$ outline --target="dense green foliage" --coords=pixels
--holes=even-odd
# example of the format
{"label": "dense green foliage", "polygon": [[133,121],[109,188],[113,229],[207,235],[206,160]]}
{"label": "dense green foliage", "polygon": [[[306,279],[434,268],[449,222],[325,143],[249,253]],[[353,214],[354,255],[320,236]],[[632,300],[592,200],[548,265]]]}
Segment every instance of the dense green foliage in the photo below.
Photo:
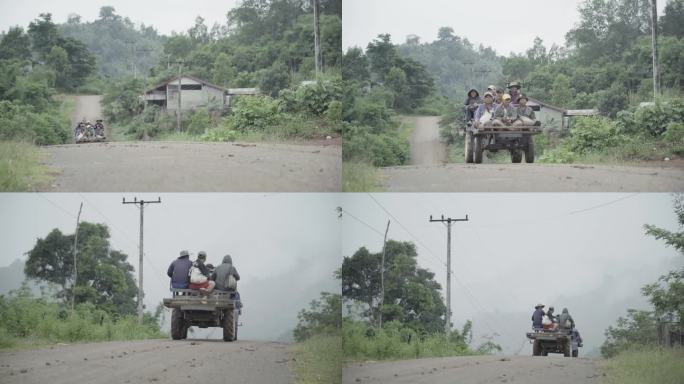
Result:
{"label": "dense green foliage", "polygon": [[142,325],[138,325],[137,316],[107,312],[90,303],[83,303],[78,305],[73,312],[61,305],[44,298],[33,298],[28,287],[25,283],[20,290],[10,293],[9,297],[0,296],[0,348],[10,348],[18,345],[45,344],[60,342],[70,342],[123,340],[165,337],[160,331],[158,324],[158,318],[146,313]]}
{"label": "dense green foliage", "polygon": [[[657,333],[657,326],[660,320],[679,322],[684,321],[684,268],[669,273],[660,277],[657,282],[642,287],[642,294],[648,298],[653,307],[653,311],[638,311],[630,309],[626,318],[620,317],[615,327],[611,326],[606,331],[606,340],[601,348],[601,353],[606,357],[613,357],[634,346],[654,346],[658,344]],[[651,225],[645,225],[646,233],[674,248],[684,257],[684,250],[684,195],[678,194],[674,200],[674,211],[680,226],[680,232],[674,232]]]}
{"label": "dense green foliage", "polygon": [[28,259],[25,266],[26,277],[53,284],[58,288],[56,298],[62,299],[66,302],[70,301],[74,294],[76,304],[87,303],[94,305],[97,309],[112,314],[134,314],[136,309],[137,288],[132,274],[133,268],[126,260],[128,256],[111,248],[109,242],[109,230],[106,225],[81,222],[78,228],[77,258],[78,262],[78,280],[74,283],[73,277],[74,253],[74,235],[65,235],[58,229],[54,229],[44,238],[39,238],[34,246],[28,253]]}
{"label": "dense green foliage", "polygon": [[291,359],[290,365],[296,377],[296,383],[301,384],[340,384],[342,381],[342,365],[344,360],[342,346],[342,338],[338,335],[316,334],[311,337],[294,345],[293,350],[295,357]]}
{"label": "dense green foliage", "polygon": [[339,336],[341,325],[342,307],[341,305],[342,299],[340,294],[334,294],[326,292],[321,292],[321,297],[317,300],[313,300],[310,304],[309,309],[302,309],[298,315],[298,323],[293,333],[296,342],[300,342],[304,341],[316,335],[335,335]]}

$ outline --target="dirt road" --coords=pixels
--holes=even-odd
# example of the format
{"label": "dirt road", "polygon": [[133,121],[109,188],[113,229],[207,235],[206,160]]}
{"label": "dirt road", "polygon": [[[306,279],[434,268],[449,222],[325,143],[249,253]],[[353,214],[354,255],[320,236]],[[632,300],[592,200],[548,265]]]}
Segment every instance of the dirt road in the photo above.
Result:
{"label": "dirt road", "polygon": [[286,144],[194,143],[186,142],[119,142],[115,143],[97,143],[49,146],[41,149],[46,153],[45,162],[54,172],[54,182],[44,188],[48,191],[73,192],[103,192],[126,191],[149,192],[316,192],[340,191],[341,187],[341,147],[337,144],[296,145]]}
{"label": "dirt road", "polygon": [[624,192],[661,192],[684,191],[684,161],[676,161],[634,166],[551,164],[442,164],[447,157],[444,144],[440,141],[438,124],[439,118],[433,117],[415,117],[415,129],[411,138],[412,166],[390,167],[381,169],[382,178],[381,185],[387,192]]}
{"label": "dirt road", "polygon": [[471,356],[469,357],[436,358],[376,363],[353,363],[343,369],[343,383],[388,383],[437,384],[456,383],[460,384],[481,383],[568,384],[589,383],[600,383],[603,377],[597,368],[593,360],[581,358],[515,356],[510,357],[494,356]]}
{"label": "dirt road", "polygon": [[384,186],[388,192],[566,192],[663,192],[684,191],[684,167],[674,166],[650,167],[630,166],[533,164],[450,164],[441,166],[411,166],[386,168],[382,169]]}
{"label": "dirt road", "polygon": [[7,384],[16,383],[62,384],[85,383],[99,384],[110,383],[207,383],[218,382],[266,384],[295,382],[288,368],[289,355],[288,344],[269,342],[256,342],[242,341],[227,343],[217,340],[172,341],[168,340],[147,340],[141,341],[113,342],[56,346],[44,349],[0,353],[0,381]]}
{"label": "dirt road", "polygon": [[[75,101],[75,107],[71,121],[71,128],[75,127],[82,119],[89,120],[94,124],[97,119],[103,119],[101,103],[102,97],[101,95],[68,95],[66,97]],[[104,134],[109,135],[108,130]],[[108,129],[107,123],[104,128]]]}
{"label": "dirt road", "polygon": [[440,137],[438,124],[440,117],[426,116],[424,117],[415,117],[411,118],[414,123],[414,129],[410,138],[411,152],[411,165],[419,165],[423,166],[432,165],[443,165],[446,161],[446,146],[440,141]]}

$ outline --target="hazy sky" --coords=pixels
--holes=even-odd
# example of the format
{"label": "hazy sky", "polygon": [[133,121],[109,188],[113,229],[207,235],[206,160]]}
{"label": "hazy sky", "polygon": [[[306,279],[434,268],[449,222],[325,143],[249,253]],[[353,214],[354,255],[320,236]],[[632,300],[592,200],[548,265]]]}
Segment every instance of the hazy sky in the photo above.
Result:
{"label": "hazy sky", "polygon": [[[322,291],[340,292],[340,284],[331,275],[340,264],[340,222],[335,211],[339,203],[337,194],[161,194],[162,204],[149,204],[145,209],[144,271],[145,303],[152,311],[163,297],[168,297],[169,278],[165,275],[167,267],[183,248],[189,250],[193,260],[199,250],[207,251],[209,263],[219,264],[225,254],[230,253],[242,279],[238,286],[244,300],[245,308],[242,319],[244,327],[239,331],[243,338],[273,339],[292,329],[296,323],[296,314]],[[37,238],[43,238],[55,227],[68,234],[73,234],[79,203],[84,202],[81,220],[108,224],[111,234],[110,243],[113,249],[121,250],[129,256],[128,262],[138,269],[139,210],[133,205],[121,205],[122,196],[155,199],[158,195],[138,194],[28,194],[0,194],[0,209],[4,219],[0,223],[0,266],[5,266],[17,259],[26,260],[24,254],[33,247]]]}
{"label": "hazy sky", "polygon": [[[467,38],[475,45],[491,46],[500,55],[508,56],[510,52],[523,52],[532,46],[535,36],[541,37],[548,49],[554,43],[562,46],[565,42],[565,35],[580,19],[576,8],[583,0],[490,0],[483,3],[463,0],[343,0],[343,50],[356,46],[364,48],[379,34],[390,33],[395,44],[403,43],[408,35],[414,34],[421,37],[421,42],[429,42],[436,39],[439,28],[446,26],[452,27],[456,35]],[[660,14],[666,5],[665,0],[658,0],[658,7]]]}
{"label": "hazy sky", "polygon": [[137,25],[143,23],[147,26],[153,25],[159,33],[169,35],[172,31],[185,32],[194,25],[196,16],[201,16],[205,19],[205,23],[210,29],[214,22],[225,25],[226,19],[226,13],[237,4],[238,0],[195,0],[191,1],[177,0],[150,0],[146,1],[132,0],[92,0],[88,1],[76,0],[26,0],[22,1],[10,0],[0,0],[0,30],[6,31],[10,26],[19,25],[25,27],[41,13],[52,13],[54,21],[58,23],[66,22],[68,15],[74,13],[81,15],[83,21],[93,21],[99,17],[99,11],[102,6],[114,6],[117,14],[123,17],[128,17]]}
{"label": "hazy sky", "polygon": [[[569,308],[585,337],[587,350],[603,343],[603,331],[631,306],[648,308],[639,288],[675,267],[684,265],[684,258],[663,243],[645,235],[643,225],[647,223],[677,231],[677,224],[672,205],[672,196],[667,194],[494,194],[471,194],[345,194],[343,208],[366,225],[348,215],[343,218],[343,256],[350,256],[362,245],[374,252],[380,252],[387,219],[391,220],[388,238],[397,240],[412,241],[417,245],[419,265],[436,273],[436,279],[444,288],[446,279],[446,227],[440,223],[429,223],[427,217],[443,215],[461,219],[468,213],[470,221],[452,224],[452,307],[454,324],[459,329],[468,318],[474,320],[476,333],[501,333],[499,340],[509,348],[508,352],[516,352],[525,338],[524,333],[531,325],[530,317],[535,304],[555,305],[558,313],[564,305]],[[382,207],[397,219],[391,218]]]}

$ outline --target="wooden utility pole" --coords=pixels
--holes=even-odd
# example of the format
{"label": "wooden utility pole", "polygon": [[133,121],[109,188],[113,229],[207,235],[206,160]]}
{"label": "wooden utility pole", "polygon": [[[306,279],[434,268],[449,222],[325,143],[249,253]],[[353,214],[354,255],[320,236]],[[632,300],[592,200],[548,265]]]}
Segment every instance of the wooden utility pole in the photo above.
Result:
{"label": "wooden utility pole", "polygon": [[451,226],[452,222],[468,221],[468,215],[466,215],[464,219],[460,219],[444,218],[443,214],[440,219],[433,219],[431,214],[429,222],[438,222],[447,223],[447,285],[446,306],[445,333],[447,336],[450,331],[451,325]]}
{"label": "wooden utility pole", "polygon": [[321,40],[320,39],[320,0],[313,0],[314,18],[314,33],[315,55],[315,64],[316,78],[318,79],[322,70]]}
{"label": "wooden utility pole", "polygon": [[74,236],[73,260],[74,281],[72,285],[72,293],[71,308],[73,312],[75,305],[75,293],[77,278],[77,255],[78,235],[80,216],[82,209],[83,203],[81,202],[78,213],[76,223],[76,228]]}
{"label": "wooden utility pole", "polygon": [[143,233],[144,224],[143,226],[144,212],[144,205],[154,203],[161,203],[160,197],[156,201],[152,201],[138,200],[135,197],[133,201],[127,201],[123,198],[122,204],[135,204],[139,206],[140,214],[140,226],[139,249],[139,277],[138,300],[138,323],[142,325],[143,319],[143,299],[144,295],[143,290]]}
{"label": "wooden utility pole", "polygon": [[181,100],[182,86],[181,82],[182,72],[182,66],[183,62],[182,60],[177,62],[179,66],[178,69],[178,100],[177,121],[177,130],[176,128],[177,133],[181,133],[181,119],[182,121],[181,112]]}
{"label": "wooden utility pole", "polygon": [[654,100],[660,95],[660,87],[659,64],[658,45],[657,6],[657,0],[651,0],[651,4],[652,32],[652,38],[653,74],[653,78]]}
{"label": "wooden utility pole", "polygon": [[388,220],[387,226],[384,238],[383,244],[381,264],[381,299],[379,305],[379,328],[382,329],[382,313],[384,302],[384,278],[385,258],[386,248],[387,236],[390,224],[390,220]]}

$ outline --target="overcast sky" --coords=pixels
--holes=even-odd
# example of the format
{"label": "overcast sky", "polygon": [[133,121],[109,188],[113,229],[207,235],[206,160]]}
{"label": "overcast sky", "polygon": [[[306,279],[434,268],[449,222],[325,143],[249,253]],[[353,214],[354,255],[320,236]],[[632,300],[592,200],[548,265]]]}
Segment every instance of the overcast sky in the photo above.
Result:
{"label": "overcast sky", "polygon": [[[417,245],[419,265],[436,273],[436,279],[444,288],[446,279],[446,228],[440,223],[428,223],[429,215],[462,218],[468,213],[470,221],[452,224],[452,300],[453,322],[458,329],[469,319],[474,320],[476,333],[501,335],[496,341],[502,343],[509,353],[516,353],[525,340],[524,334],[531,325],[530,317],[535,304],[555,305],[557,313],[566,305],[585,336],[586,350],[597,348],[603,341],[603,331],[620,316],[624,316],[628,307],[647,309],[648,305],[640,294],[640,287],[672,269],[684,265],[684,258],[662,242],[644,234],[643,225],[648,223],[672,230],[678,229],[672,206],[672,196],[667,194],[593,194],[587,193],[565,194],[425,194],[345,194],[343,209],[360,220],[346,215],[343,220],[342,256],[350,256],[363,245],[373,252],[381,251],[385,225],[390,218],[389,239],[411,241]],[[397,219],[391,218],[383,207]]]}
{"label": "overcast sky", "polygon": [[238,0],[195,0],[191,1],[179,0],[149,0],[145,1],[133,0],[91,0],[87,1],[77,0],[25,0],[21,1],[11,0],[0,0],[0,30],[5,31],[11,26],[18,25],[25,27],[41,13],[52,13],[55,23],[65,23],[69,14],[75,13],[82,16],[82,21],[93,21],[99,17],[99,11],[102,6],[114,6],[117,14],[123,17],[128,17],[137,25],[143,23],[147,26],[153,25],[159,33],[169,35],[172,31],[179,32],[185,32],[194,25],[196,16],[200,16],[205,19],[205,23],[210,29],[214,22],[225,25],[227,12],[237,4]]}
{"label": "overcast sky", "polygon": [[[394,43],[399,44],[405,42],[407,36],[413,34],[421,37],[421,42],[430,42],[436,39],[439,28],[446,26],[452,27],[456,35],[467,38],[476,47],[480,44],[493,47],[499,55],[508,56],[510,52],[522,53],[532,46],[535,36],[541,37],[548,49],[554,43],[563,46],[565,42],[565,35],[579,20],[577,9],[582,0],[490,0],[485,3],[461,0],[343,0],[343,50],[356,46],[363,48],[379,34],[390,33]],[[659,0],[658,9],[661,14],[666,4],[666,0]]]}
{"label": "overcast sky", "polygon": [[[151,311],[168,293],[169,280],[165,273],[168,265],[184,249],[190,250],[192,260],[200,250],[207,251],[209,263],[219,264],[225,254],[231,254],[242,279],[238,286],[245,304],[240,333],[244,339],[275,339],[290,331],[296,325],[296,314],[322,291],[340,292],[340,283],[331,276],[340,265],[340,223],[335,210],[339,203],[337,194],[161,194],[162,203],[145,206],[145,231],[144,246],[146,257],[143,264],[146,304]],[[43,238],[55,227],[68,234],[73,233],[80,201],[84,203],[81,220],[108,224],[111,234],[110,243],[113,249],[121,250],[129,256],[128,260],[137,270],[138,260],[139,210],[133,205],[121,205],[123,194],[0,194],[0,209],[4,219],[0,223],[0,267],[8,265],[17,259],[27,260],[24,254],[34,246],[37,238]],[[130,194],[126,198],[156,199],[158,195]]]}

